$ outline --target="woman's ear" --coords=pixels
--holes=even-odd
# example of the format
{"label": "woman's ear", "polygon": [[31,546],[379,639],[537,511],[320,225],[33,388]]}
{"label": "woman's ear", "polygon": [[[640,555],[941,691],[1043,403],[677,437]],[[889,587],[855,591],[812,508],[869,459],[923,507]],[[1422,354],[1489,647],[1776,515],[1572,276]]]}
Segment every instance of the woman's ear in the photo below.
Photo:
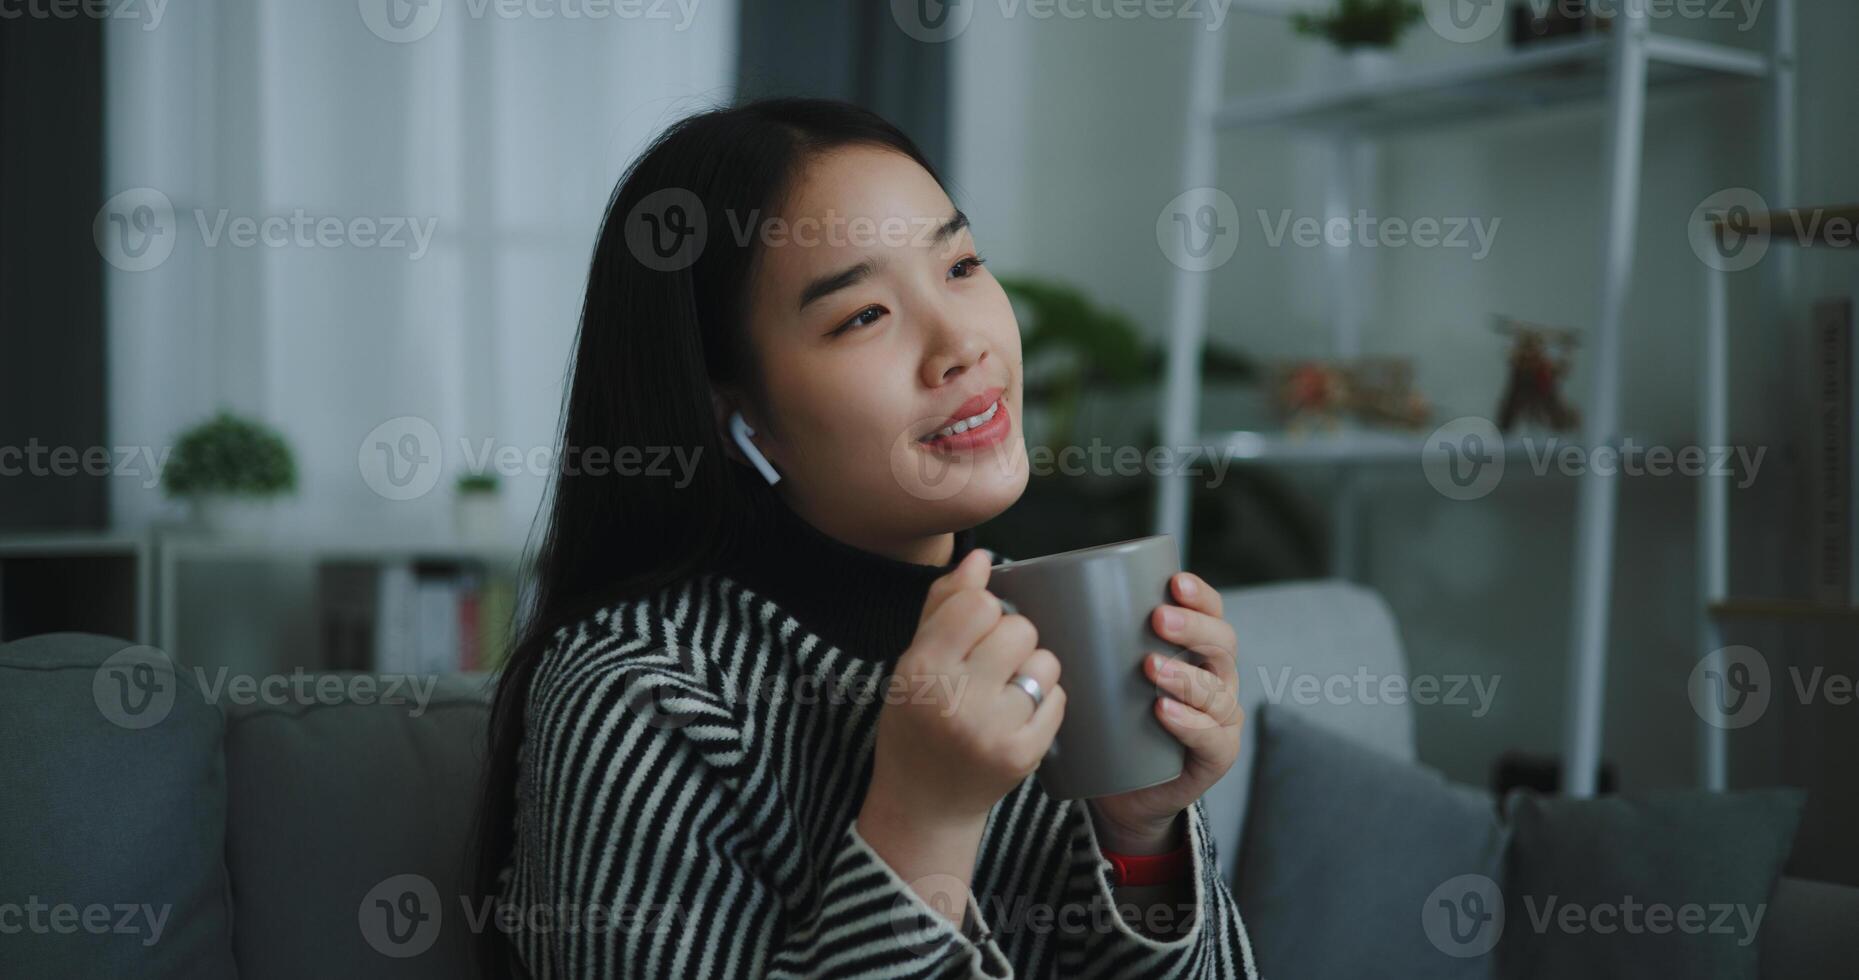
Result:
{"label": "woman's ear", "polygon": [[712,388],[713,414],[723,435],[727,454],[736,461],[754,467],[770,486],[780,481],[781,476],[753,440],[755,428],[736,406],[740,401]]}

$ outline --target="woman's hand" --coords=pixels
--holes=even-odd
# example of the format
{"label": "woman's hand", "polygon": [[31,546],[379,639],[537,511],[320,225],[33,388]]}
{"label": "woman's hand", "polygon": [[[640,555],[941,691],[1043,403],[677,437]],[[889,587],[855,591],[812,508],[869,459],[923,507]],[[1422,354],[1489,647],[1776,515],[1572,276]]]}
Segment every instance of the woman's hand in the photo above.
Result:
{"label": "woman's hand", "polygon": [[[1037,632],[1024,616],[1004,614],[1000,600],[985,590],[990,571],[989,554],[977,548],[930,588],[914,639],[892,671],[897,684],[890,688],[878,718],[871,781],[856,819],[859,832],[873,848],[923,899],[959,926],[985,821],[992,807],[1037,768],[1057,733],[1067,698],[1059,684],[1059,662],[1051,651],[1037,648]],[[1008,683],[1016,672],[1037,680],[1044,695],[1037,707],[1025,691]]]}
{"label": "woman's hand", "polygon": [[1193,573],[1182,572],[1171,578],[1171,592],[1180,605],[1159,605],[1152,615],[1151,628],[1162,638],[1197,655],[1201,666],[1188,657],[1152,652],[1144,658],[1143,671],[1157,686],[1156,716],[1164,727],[1187,747],[1188,757],[1181,775],[1167,783],[1089,801],[1102,847],[1122,854],[1160,853],[1177,847],[1185,830],[1177,817],[1230,769],[1239,754],[1243,712],[1237,700],[1236,631],[1223,617],[1222,601],[1217,591]]}

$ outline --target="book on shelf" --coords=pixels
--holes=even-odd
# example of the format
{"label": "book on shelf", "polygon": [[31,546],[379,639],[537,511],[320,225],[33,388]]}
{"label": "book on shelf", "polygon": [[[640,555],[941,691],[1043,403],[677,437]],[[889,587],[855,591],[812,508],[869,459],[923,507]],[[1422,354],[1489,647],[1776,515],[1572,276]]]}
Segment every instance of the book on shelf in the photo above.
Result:
{"label": "book on shelf", "polygon": [[1859,507],[1855,507],[1854,436],[1859,427],[1855,422],[1855,388],[1859,373],[1853,327],[1853,299],[1837,298],[1815,303],[1812,310],[1813,376],[1813,424],[1809,482],[1812,527],[1810,567],[1812,599],[1820,602],[1847,606],[1859,598],[1859,583],[1853,574],[1852,561],[1859,548]]}
{"label": "book on shelf", "polygon": [[394,561],[390,562],[329,562],[319,568],[319,620],[324,663],[328,669],[364,670],[387,674],[433,674],[492,670],[500,663],[515,606],[515,586],[505,578],[469,561]]}

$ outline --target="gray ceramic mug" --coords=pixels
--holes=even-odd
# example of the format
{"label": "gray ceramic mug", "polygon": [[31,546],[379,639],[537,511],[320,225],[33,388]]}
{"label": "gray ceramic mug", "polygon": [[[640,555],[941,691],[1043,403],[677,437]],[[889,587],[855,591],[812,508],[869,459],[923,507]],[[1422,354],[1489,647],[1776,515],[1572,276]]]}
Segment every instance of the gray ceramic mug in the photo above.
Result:
{"label": "gray ceramic mug", "polygon": [[1039,646],[1051,650],[1061,663],[1060,683],[1067,695],[1065,714],[1053,747],[1035,774],[1043,790],[1054,799],[1083,799],[1125,792],[1167,782],[1182,773],[1187,749],[1155,719],[1154,704],[1159,691],[1142,670],[1142,658],[1151,651],[1184,658],[1187,651],[1158,637],[1150,625],[1154,607],[1171,601],[1167,583],[1179,570],[1179,552],[1172,536],[1160,535],[1018,561],[1007,561],[992,567],[987,589],[1036,626]]}

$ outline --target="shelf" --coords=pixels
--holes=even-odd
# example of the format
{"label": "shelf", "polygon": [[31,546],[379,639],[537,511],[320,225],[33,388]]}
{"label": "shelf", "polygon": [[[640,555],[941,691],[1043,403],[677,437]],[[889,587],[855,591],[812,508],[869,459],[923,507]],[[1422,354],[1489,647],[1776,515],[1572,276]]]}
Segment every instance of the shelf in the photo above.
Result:
{"label": "shelf", "polygon": [[314,539],[219,536],[164,535],[160,541],[161,552],[168,560],[289,560],[365,562],[430,561],[473,561],[515,566],[523,556],[520,547],[449,540],[320,538]]}
{"label": "shelf", "polygon": [[[1598,36],[1539,43],[1517,51],[1452,64],[1401,69],[1382,79],[1368,78],[1229,100],[1215,115],[1216,128],[1277,127],[1382,132],[1450,124],[1521,109],[1588,102],[1599,104],[1606,98],[1611,37]],[[1729,79],[1766,77],[1770,69],[1766,56],[1734,47],[1653,34],[1647,37],[1648,86],[1655,89]]]}
{"label": "shelf", "polygon": [[[1213,432],[1202,437],[1202,444],[1216,451],[1222,451],[1232,460],[1266,463],[1309,464],[1377,463],[1383,464],[1420,463],[1425,449],[1427,433],[1384,430],[1361,430],[1301,435],[1285,432],[1243,431]],[[1512,437],[1505,440],[1506,457],[1525,452],[1528,442],[1525,437]]]}
{"label": "shelf", "polygon": [[[1734,231],[1768,234],[1773,243],[1839,248],[1853,247],[1855,243],[1855,228],[1859,228],[1859,204],[1783,209],[1754,213],[1749,216],[1749,224]],[[1725,222],[1723,214],[1711,217],[1711,224],[1721,231]]]}
{"label": "shelf", "polygon": [[1799,599],[1740,597],[1732,597],[1710,603],[1707,610],[1712,617],[1723,619],[1811,620],[1830,620],[1859,622],[1859,606]]}
{"label": "shelf", "polygon": [[103,532],[74,531],[13,534],[0,536],[0,556],[13,557],[43,557],[123,555],[136,553],[148,546],[148,539],[144,535]]}

